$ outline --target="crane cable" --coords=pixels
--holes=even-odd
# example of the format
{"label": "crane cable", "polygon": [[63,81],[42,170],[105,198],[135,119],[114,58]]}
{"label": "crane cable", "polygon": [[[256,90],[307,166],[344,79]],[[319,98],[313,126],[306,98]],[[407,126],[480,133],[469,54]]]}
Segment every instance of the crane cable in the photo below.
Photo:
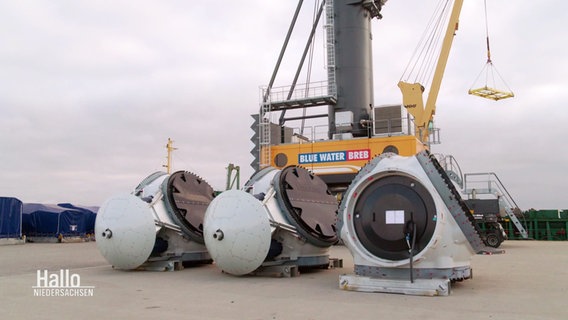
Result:
{"label": "crane cable", "polygon": [[[474,95],[490,99],[497,101],[498,100],[514,97],[514,94],[496,68],[493,63],[491,59],[490,44],[489,29],[488,24],[487,1],[485,0],[484,1],[485,24],[486,30],[486,43],[487,59],[486,63],[472,85],[468,93]],[[495,77],[494,72],[495,72],[503,84],[507,87],[507,91],[502,91],[495,88]],[[473,88],[481,76],[485,71],[485,85],[482,87],[473,90]],[[488,83],[491,76],[492,86],[491,88]]]}
{"label": "crane cable", "polygon": [[420,40],[413,53],[401,77],[400,81],[408,81],[411,77],[415,83],[420,83],[427,87],[432,78],[437,59],[441,46],[439,45],[442,40],[444,27],[450,13],[450,0],[440,0],[423,33]]}
{"label": "crane cable", "polygon": [[484,8],[485,20],[486,34],[486,38],[487,56],[487,63],[492,63],[491,60],[490,49],[489,32],[488,21],[487,4],[486,0],[484,0]]}
{"label": "crane cable", "polygon": [[[312,70],[314,53],[314,41],[312,40],[309,50],[308,69],[306,75],[306,84],[305,97],[307,98],[309,95],[309,86],[311,79]],[[305,119],[307,112],[307,108],[303,108],[302,117],[300,128],[300,134],[303,135],[305,127]],[[314,2],[314,7],[313,11],[312,24],[316,22],[317,16],[317,9],[319,6],[319,0]]]}

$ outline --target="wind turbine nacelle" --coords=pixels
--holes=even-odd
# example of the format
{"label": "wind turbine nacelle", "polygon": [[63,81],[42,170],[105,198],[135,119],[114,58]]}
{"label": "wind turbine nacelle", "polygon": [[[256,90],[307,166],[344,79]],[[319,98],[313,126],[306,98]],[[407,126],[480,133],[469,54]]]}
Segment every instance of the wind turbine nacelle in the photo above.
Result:
{"label": "wind turbine nacelle", "polygon": [[291,166],[280,170],[270,167],[256,173],[247,183],[243,190],[229,190],[218,195],[207,209],[204,222],[204,238],[206,246],[217,266],[225,272],[235,275],[243,275],[253,273],[260,273],[268,267],[283,266],[282,270],[289,270],[289,266],[298,267],[316,267],[329,265],[329,247],[338,241],[335,228],[337,205],[337,199],[329,193],[323,180],[301,167]]}
{"label": "wind turbine nacelle", "polygon": [[340,287],[347,290],[390,292],[436,295],[449,293],[449,282],[471,278],[471,258],[475,253],[483,250],[484,246],[472,217],[459,194],[435,158],[423,152],[411,157],[404,157],[389,153],[381,155],[362,168],[346,192],[340,206],[338,226],[341,238],[353,256],[355,276],[344,275],[340,280]]}
{"label": "wind turbine nacelle", "polygon": [[189,172],[179,171],[170,175],[163,172],[157,172],[144,179],[131,194],[118,195],[107,199],[98,212],[95,224],[95,233],[97,237],[97,246],[104,258],[117,269],[173,270],[176,264],[203,263],[212,261],[203,242],[203,219],[206,209],[214,195],[212,187],[199,177]]}

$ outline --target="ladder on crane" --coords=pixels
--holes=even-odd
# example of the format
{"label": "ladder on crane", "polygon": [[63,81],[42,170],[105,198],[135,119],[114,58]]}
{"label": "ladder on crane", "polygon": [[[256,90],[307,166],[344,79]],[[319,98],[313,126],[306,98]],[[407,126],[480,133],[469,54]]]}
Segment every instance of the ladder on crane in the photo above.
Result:
{"label": "ladder on crane", "polygon": [[519,210],[517,205],[510,194],[496,174],[493,172],[487,172],[485,173],[468,173],[464,174],[464,183],[463,192],[470,197],[475,197],[479,195],[489,195],[496,196],[499,201],[500,207],[504,209],[506,217],[508,216],[524,239],[528,239],[528,233],[514,212]]}
{"label": "ladder on crane", "polygon": [[271,152],[271,123],[270,119],[271,101],[271,97],[270,88],[261,89],[262,98],[264,97],[263,102],[260,107],[259,121],[258,126],[259,124],[259,169],[262,169],[266,167],[270,166]]}
{"label": "ladder on crane", "polygon": [[334,16],[335,16],[333,7],[335,2],[332,0],[327,0],[326,3],[325,25],[324,25],[326,36],[326,64],[328,83],[328,95],[336,97],[337,95],[336,74],[336,70],[335,43],[335,28],[334,30],[335,21]]}

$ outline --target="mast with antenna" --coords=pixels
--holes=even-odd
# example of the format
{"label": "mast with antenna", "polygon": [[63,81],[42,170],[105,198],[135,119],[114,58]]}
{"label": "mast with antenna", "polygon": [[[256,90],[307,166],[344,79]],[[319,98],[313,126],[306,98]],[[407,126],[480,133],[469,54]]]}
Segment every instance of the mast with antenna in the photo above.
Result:
{"label": "mast with antenna", "polygon": [[167,153],[167,164],[163,165],[162,166],[166,168],[167,175],[171,173],[172,163],[171,165],[172,152],[178,149],[173,147],[173,143],[174,141],[169,138],[168,137],[168,141],[166,145]]}

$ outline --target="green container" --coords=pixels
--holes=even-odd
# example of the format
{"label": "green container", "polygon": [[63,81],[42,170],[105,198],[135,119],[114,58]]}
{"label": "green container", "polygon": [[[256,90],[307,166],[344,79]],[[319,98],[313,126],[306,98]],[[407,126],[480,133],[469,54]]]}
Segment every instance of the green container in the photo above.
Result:
{"label": "green container", "polygon": [[568,219],[568,210],[564,209],[558,209],[556,210],[530,210],[525,212],[525,217],[528,219],[544,219],[548,220],[561,219]]}
{"label": "green container", "polygon": [[[518,216],[519,220],[527,230],[529,238],[537,240],[568,240],[568,210],[531,210],[524,212],[524,216]],[[512,222],[505,218],[502,224],[509,238],[509,239],[523,239]]]}

